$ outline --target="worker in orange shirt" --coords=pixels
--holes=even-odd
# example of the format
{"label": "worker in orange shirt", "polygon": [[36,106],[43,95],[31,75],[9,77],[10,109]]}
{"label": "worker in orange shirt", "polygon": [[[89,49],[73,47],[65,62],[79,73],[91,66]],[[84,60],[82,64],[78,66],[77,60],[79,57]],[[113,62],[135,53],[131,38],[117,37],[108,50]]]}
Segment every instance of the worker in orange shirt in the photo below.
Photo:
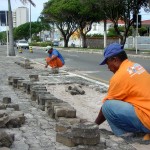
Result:
{"label": "worker in orange shirt", "polygon": [[59,51],[50,46],[47,46],[46,49],[46,53],[50,54],[48,56],[48,58],[47,56],[45,60],[46,62],[45,68],[47,68],[49,66],[52,68],[53,72],[58,72],[58,69],[64,65],[65,63],[63,56],[61,55]]}
{"label": "worker in orange shirt", "polygon": [[140,132],[145,133],[144,140],[150,140],[150,84],[150,75],[140,64],[132,62],[133,61],[128,60],[127,55],[123,48],[123,46],[117,43],[113,43],[111,44],[105,48],[104,53],[104,60],[99,64],[101,65],[105,65],[106,63],[108,67],[114,74],[110,80],[110,82],[108,92],[106,96],[103,100],[103,104],[97,117],[95,121],[95,123],[99,125],[105,121],[106,119],[109,124],[113,132],[116,136],[125,136]]}

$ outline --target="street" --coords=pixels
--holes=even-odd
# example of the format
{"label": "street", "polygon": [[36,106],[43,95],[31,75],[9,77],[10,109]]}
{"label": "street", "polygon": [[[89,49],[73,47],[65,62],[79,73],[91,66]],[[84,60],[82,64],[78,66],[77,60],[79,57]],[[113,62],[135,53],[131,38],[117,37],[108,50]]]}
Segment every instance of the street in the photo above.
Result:
{"label": "street", "polygon": [[[96,53],[85,53],[77,52],[69,51],[71,52],[60,50],[59,50],[64,57],[65,59],[66,66],[69,70],[73,72],[87,77],[92,79],[106,83],[110,82],[109,81],[109,80],[113,74],[108,70],[107,65],[101,66],[100,67],[99,63],[103,58],[104,57],[100,54]],[[16,48],[16,55],[17,55],[31,59],[35,60],[41,63],[45,63],[44,60],[47,55],[44,48],[33,48],[33,53],[29,53],[31,52],[27,49],[23,50],[23,53],[18,53],[18,51]],[[131,60],[140,64],[144,66],[146,70],[147,70],[150,72],[149,62],[150,64],[150,58],[137,57],[133,57],[129,55],[128,55]],[[6,46],[1,46],[0,48],[6,49]]]}

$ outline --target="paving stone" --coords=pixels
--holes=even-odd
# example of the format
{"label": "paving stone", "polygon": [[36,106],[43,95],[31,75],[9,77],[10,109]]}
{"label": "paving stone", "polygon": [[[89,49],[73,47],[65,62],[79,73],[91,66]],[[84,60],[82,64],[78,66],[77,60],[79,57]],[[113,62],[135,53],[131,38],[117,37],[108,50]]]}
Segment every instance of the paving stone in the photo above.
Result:
{"label": "paving stone", "polygon": [[37,75],[31,74],[33,75],[29,75],[30,81],[34,81],[32,82],[36,81],[39,81],[39,75]]}
{"label": "paving stone", "polygon": [[4,97],[3,99],[3,103],[7,104],[10,103],[11,103],[11,98],[9,97]]}
{"label": "paving stone", "polygon": [[59,131],[56,135],[56,141],[61,143],[67,146],[72,147],[76,146],[72,135],[70,132],[62,132],[60,133]]}

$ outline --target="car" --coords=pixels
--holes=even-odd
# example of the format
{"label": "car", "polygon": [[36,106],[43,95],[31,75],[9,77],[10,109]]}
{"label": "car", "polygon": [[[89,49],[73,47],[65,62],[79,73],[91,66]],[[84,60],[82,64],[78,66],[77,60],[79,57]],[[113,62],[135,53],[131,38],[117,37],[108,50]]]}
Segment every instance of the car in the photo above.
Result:
{"label": "car", "polygon": [[30,49],[29,48],[29,43],[25,40],[19,40],[16,44],[17,49],[20,48]]}
{"label": "car", "polygon": [[53,44],[53,46],[59,46],[59,41],[54,41]]}

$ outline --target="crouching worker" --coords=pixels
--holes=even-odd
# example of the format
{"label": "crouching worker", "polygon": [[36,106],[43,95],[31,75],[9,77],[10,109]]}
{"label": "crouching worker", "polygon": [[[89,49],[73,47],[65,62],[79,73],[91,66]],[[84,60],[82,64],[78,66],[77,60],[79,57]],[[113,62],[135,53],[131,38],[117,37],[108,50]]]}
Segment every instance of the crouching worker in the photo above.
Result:
{"label": "crouching worker", "polygon": [[46,67],[50,66],[54,72],[54,69],[56,71],[57,70],[65,64],[64,58],[63,57],[58,50],[54,49],[50,46],[47,46],[46,51],[47,54],[48,52],[49,56],[45,58],[46,62],[45,68],[48,68]]}
{"label": "crouching worker", "polygon": [[145,135],[142,140],[150,140],[150,75],[140,64],[133,62],[128,59],[125,51],[124,50],[122,45],[114,43],[106,47],[104,51],[104,60],[99,65],[107,65],[109,70],[114,73],[114,74],[110,80],[108,92],[106,96],[103,100],[103,104],[97,117],[95,123],[99,125],[106,120],[110,126],[114,134],[117,136],[127,137],[127,135],[133,135],[133,133],[144,133]]}

